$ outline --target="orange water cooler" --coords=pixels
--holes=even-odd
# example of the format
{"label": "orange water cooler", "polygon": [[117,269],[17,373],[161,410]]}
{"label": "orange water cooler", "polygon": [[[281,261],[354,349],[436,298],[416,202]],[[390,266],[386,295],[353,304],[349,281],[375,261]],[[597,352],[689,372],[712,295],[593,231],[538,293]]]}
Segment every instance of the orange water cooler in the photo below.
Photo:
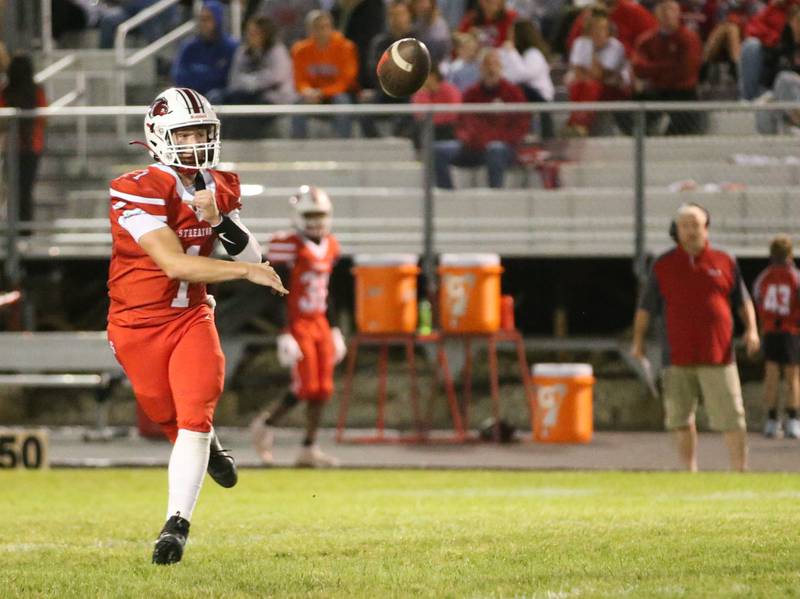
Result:
{"label": "orange water cooler", "polygon": [[499,330],[501,318],[501,285],[500,276],[503,271],[498,254],[443,254],[440,258],[439,274],[440,278],[439,304],[441,329],[446,333],[493,333]]}
{"label": "orange water cooler", "polygon": [[531,409],[533,437],[534,441],[550,443],[587,443],[591,441],[593,430],[593,385],[595,381],[591,364],[562,364],[543,363],[532,366],[532,382],[534,389]]}
{"label": "orange water cooler", "polygon": [[413,254],[363,254],[354,256],[355,296],[356,324],[359,332],[368,334],[413,333],[417,325],[417,277],[420,271],[417,265],[418,257]]}

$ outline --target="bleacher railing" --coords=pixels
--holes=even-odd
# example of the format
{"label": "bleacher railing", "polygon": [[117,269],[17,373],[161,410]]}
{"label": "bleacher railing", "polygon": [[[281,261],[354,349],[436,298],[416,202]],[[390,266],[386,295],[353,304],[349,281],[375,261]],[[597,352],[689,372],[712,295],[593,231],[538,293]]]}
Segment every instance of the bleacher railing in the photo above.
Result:
{"label": "bleacher railing", "polygon": [[[193,17],[158,39],[128,56],[126,43],[129,33],[144,23],[153,19],[179,4],[180,0],[160,0],[119,25],[115,33],[114,52],[117,69],[116,80],[116,101],[121,106],[126,105],[126,91],[128,79],[128,71],[142,61],[152,56],[164,47],[178,40],[195,30],[195,22]],[[123,137],[127,134],[126,129],[126,122],[124,118],[117,119],[118,134]],[[196,0],[193,3],[194,14],[199,11],[201,3]]]}
{"label": "bleacher railing", "polygon": [[[434,273],[437,237],[466,249],[472,244],[482,250],[481,235],[503,247],[522,247],[531,241],[551,243],[552,252],[576,242],[576,237],[590,235],[600,243],[628,244],[636,276],[645,276],[649,235],[663,234],[677,204],[663,207],[649,204],[649,196],[661,196],[677,183],[675,200],[688,199],[705,183],[664,180],[647,158],[649,152],[676,152],[669,160],[677,170],[704,169],[702,136],[687,138],[697,146],[689,153],[686,145],[671,148],[649,142],[658,138],[647,135],[647,113],[681,111],[687,113],[781,113],[800,110],[799,103],[777,103],[764,106],[732,102],[659,103],[613,103],[487,104],[448,105],[223,106],[218,109],[223,121],[223,157],[225,161],[225,119],[232,116],[275,117],[349,115],[356,120],[371,116],[412,115],[422,123],[420,157],[422,176],[417,188],[422,207],[419,219],[376,219],[373,243],[379,243],[382,234],[389,244],[393,235],[419,240],[426,274]],[[436,144],[433,116],[442,113],[506,113],[565,114],[577,110],[631,115],[633,136],[623,138],[630,144],[630,154],[593,165],[581,164],[580,156],[563,158],[561,177],[568,181],[570,177],[582,184],[566,182],[566,190],[529,189],[523,193],[534,201],[546,198],[578,204],[590,196],[598,202],[586,204],[597,213],[563,211],[556,214],[539,213],[505,215],[502,204],[495,211],[471,214],[457,208],[460,196],[468,206],[467,191],[458,191],[447,194],[435,189],[434,153]],[[781,205],[768,215],[758,213],[762,204],[747,202],[746,193],[731,185],[712,211],[726,226],[714,232],[723,243],[732,242],[734,247],[763,253],[763,239],[775,232],[775,227],[791,227],[800,212],[793,172],[798,166],[791,162],[795,153],[789,150],[762,169],[764,173],[758,192],[769,199],[765,205]],[[80,247],[80,255],[95,256],[107,250],[110,243],[106,219],[19,223],[18,183],[13,175],[8,184],[7,220],[5,228],[5,270],[10,282],[18,281],[21,258],[33,255],[39,234],[45,244],[42,257],[62,255],[65,247]],[[142,118],[146,108],[141,106],[111,107],[62,107],[28,111],[0,108],[0,124],[8,122],[9,139],[15,139],[20,119],[46,115],[49,119],[113,118]],[[759,156],[736,156],[734,161],[724,163],[724,172],[759,172]],[[360,215],[337,219],[337,226],[343,226],[354,241],[363,240],[366,233],[358,231]],[[726,139],[778,140],[792,140],[788,135],[759,136],[755,133],[734,133]],[[283,222],[277,215],[275,219],[256,218],[255,224],[266,232],[278,227]],[[19,154],[13,143],[9,145],[7,153],[11,174],[15,173]],[[562,150],[580,146],[582,141],[561,140]],[[607,201],[615,204],[617,212],[603,213],[602,204]],[[437,212],[437,205],[457,206],[452,212]],[[780,181],[772,181],[772,173],[788,172]],[[20,239],[20,231],[31,231],[33,235]],[[574,191],[574,197],[566,201],[563,194]],[[684,186],[690,193],[681,195]],[[334,152],[329,160],[338,160]],[[388,225],[398,229],[390,233]],[[98,186],[101,195],[106,187]]]}

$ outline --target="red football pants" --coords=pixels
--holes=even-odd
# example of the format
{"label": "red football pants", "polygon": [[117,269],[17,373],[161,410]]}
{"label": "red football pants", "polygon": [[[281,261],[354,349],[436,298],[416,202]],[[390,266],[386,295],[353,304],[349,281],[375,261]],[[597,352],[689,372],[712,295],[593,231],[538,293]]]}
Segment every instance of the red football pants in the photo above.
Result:
{"label": "red football pants", "polygon": [[179,428],[208,433],[211,429],[214,411],[224,385],[225,360],[220,344],[211,309],[204,304],[189,310],[177,319],[158,326],[135,328],[108,325],[108,337],[117,358],[132,384],[136,399],[148,418],[160,425],[168,438],[174,443]]}
{"label": "red football pants", "polygon": [[290,324],[290,331],[300,347],[304,357],[296,363],[292,369],[292,383],[291,390],[299,399],[307,401],[327,401],[331,398],[333,391],[334,353],[330,326],[325,315],[313,318],[299,318]]}
{"label": "red football pants", "polygon": [[[625,91],[619,88],[608,86],[596,80],[588,79],[571,83],[568,87],[568,94],[570,102],[584,102],[617,101],[627,100],[629,96]],[[593,125],[597,115],[595,112],[587,111],[575,111],[571,113],[568,124],[573,125],[580,125],[589,129]]]}

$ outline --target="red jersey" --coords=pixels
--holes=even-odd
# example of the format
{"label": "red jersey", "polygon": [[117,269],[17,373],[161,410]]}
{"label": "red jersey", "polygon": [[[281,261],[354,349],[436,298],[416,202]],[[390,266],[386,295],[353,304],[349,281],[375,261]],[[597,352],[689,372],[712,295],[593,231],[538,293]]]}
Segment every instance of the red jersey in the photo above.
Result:
{"label": "red jersey", "polygon": [[754,294],[757,309],[764,333],[778,332],[796,334],[800,333],[800,272],[792,263],[771,265],[759,274],[754,283]]}
{"label": "red jersey", "polygon": [[[175,231],[187,255],[210,256],[217,236],[206,221],[199,220],[188,202],[193,198],[193,193],[185,188],[176,172],[169,167],[155,163],[144,169],[130,172],[112,181],[110,185],[110,202],[109,217],[111,222],[112,246],[108,286],[110,299],[109,322],[119,326],[138,327],[162,324],[180,316],[184,311],[205,301],[206,288],[204,283],[191,283],[170,279],[137,242],[146,233],[166,226]],[[207,188],[215,193],[217,205],[221,213],[228,214],[241,208],[239,176],[228,172],[207,170],[203,172]]]}
{"label": "red jersey", "polygon": [[287,298],[289,323],[293,322],[300,318],[313,318],[326,315],[328,300],[329,279],[334,266],[340,255],[340,247],[337,239],[329,234],[317,243],[297,232],[275,234],[269,242],[267,259],[272,265],[285,265],[291,272],[288,288],[290,292]]}

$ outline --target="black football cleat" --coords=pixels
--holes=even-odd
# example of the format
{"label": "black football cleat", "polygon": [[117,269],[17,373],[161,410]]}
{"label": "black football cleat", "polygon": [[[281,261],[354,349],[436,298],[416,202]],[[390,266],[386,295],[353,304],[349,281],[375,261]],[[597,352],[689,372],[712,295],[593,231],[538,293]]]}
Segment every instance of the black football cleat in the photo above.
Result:
{"label": "black football cleat", "polygon": [[190,522],[178,515],[169,518],[162,529],[158,538],[156,541],[152,557],[152,563],[160,565],[168,565],[176,563],[180,561],[182,557],[185,545],[189,532]]}
{"label": "black football cleat", "polygon": [[207,472],[216,483],[225,488],[230,488],[236,485],[238,481],[238,474],[236,464],[234,458],[222,446],[215,432],[211,438],[209,458],[207,468]]}

